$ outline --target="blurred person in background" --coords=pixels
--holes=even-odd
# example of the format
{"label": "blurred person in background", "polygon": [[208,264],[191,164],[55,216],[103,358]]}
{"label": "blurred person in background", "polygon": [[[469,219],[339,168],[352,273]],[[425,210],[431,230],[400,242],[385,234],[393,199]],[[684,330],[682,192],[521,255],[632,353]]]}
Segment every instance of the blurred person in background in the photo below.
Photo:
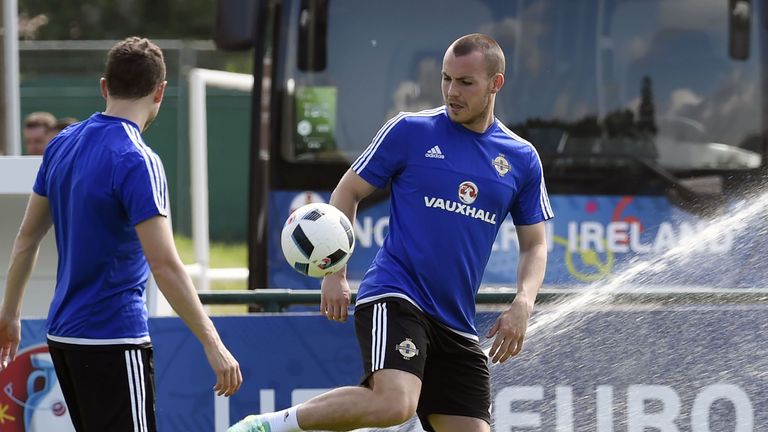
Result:
{"label": "blurred person in background", "polygon": [[43,111],[31,112],[25,119],[23,131],[24,154],[29,155],[42,155],[50,139],[50,132],[56,127],[57,121],[56,117],[51,113]]}

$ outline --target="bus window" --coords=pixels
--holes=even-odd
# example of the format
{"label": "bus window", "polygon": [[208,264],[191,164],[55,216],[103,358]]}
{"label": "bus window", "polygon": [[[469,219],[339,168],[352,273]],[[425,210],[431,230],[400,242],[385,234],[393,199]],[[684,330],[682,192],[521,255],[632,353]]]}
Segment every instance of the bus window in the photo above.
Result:
{"label": "bus window", "polygon": [[[544,159],[553,160],[582,155],[640,158],[660,169],[683,173],[701,170],[745,170],[763,165],[761,86],[758,54],[740,62],[729,57],[729,8],[718,0],[639,0],[571,1],[543,0],[401,1],[382,2],[329,1],[326,68],[319,72],[303,72],[296,65],[300,0],[285,2],[283,18],[288,23],[280,52],[278,75],[280,101],[280,155],[289,164],[348,163],[365,148],[380,125],[400,111],[414,111],[442,105],[439,77],[445,44],[462,34],[476,31],[490,34],[500,42],[507,58],[506,85],[497,99],[497,116],[507,125],[537,146]],[[423,32],[424,16],[441,24]]]}

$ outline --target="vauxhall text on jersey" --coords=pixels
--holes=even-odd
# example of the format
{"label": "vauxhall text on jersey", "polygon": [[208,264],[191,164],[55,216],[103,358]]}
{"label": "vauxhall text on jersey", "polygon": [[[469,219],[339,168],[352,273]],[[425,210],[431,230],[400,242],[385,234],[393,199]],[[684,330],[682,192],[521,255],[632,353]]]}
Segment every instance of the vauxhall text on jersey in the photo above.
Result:
{"label": "vauxhall text on jersey", "polygon": [[149,343],[147,312],[144,297],[149,271],[134,225],[156,215],[167,215],[167,185],[163,166],[158,156],[143,142],[138,127],[130,121],[97,113],[86,120],[70,127],[56,137],[47,147],[34,189],[37,194],[48,197],[55,229],[59,257],[56,288],[48,317],[48,338],[57,342],[92,345]]}
{"label": "vauxhall text on jersey", "polygon": [[382,188],[391,180],[391,215],[388,235],[361,283],[357,297],[358,305],[384,297],[398,297],[406,299],[453,330],[470,338],[477,339],[475,324],[475,297],[497,233],[507,214],[511,214],[514,225],[532,225],[554,217],[546,192],[540,160],[533,146],[512,132],[497,120],[483,133],[476,133],[450,120],[443,107],[416,113],[401,113],[384,125],[367,148],[351,166],[354,171],[372,185]]}

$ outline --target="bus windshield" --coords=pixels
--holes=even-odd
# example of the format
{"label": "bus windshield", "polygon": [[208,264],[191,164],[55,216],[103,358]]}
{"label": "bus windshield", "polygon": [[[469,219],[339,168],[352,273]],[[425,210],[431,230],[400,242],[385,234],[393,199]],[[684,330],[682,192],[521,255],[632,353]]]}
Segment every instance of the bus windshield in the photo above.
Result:
{"label": "bus windshield", "polygon": [[760,59],[761,4],[753,0],[749,58],[739,61],[729,56],[729,3],[716,0],[396,0],[381,2],[342,0],[328,2],[327,67],[323,72],[302,72],[297,66],[296,53],[300,0],[284,1],[282,17],[288,30],[281,38],[281,55],[275,61],[280,107],[282,158],[291,163],[352,160],[364,149],[384,122],[401,111],[414,111],[443,105],[440,84],[442,60],[446,47],[460,35],[474,31],[488,34],[498,40],[506,55],[506,82],[496,101],[496,118],[536,146],[543,161],[601,155],[608,164],[628,158],[639,159],[671,172],[754,170],[763,164],[763,115]]}

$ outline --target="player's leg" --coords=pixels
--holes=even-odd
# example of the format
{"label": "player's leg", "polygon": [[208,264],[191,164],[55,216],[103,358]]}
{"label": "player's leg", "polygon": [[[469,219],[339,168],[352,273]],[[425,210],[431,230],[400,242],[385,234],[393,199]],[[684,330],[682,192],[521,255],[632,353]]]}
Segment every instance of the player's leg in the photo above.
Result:
{"label": "player's leg", "polygon": [[355,330],[360,344],[364,367],[364,386],[339,388],[316,397],[298,406],[280,412],[248,417],[231,428],[229,432],[249,432],[253,431],[292,432],[303,430],[320,430],[343,431],[368,427],[389,427],[405,422],[415,414],[421,387],[421,381],[428,345],[425,324],[422,320],[420,311],[406,301],[398,299],[384,299],[360,308],[355,313]]}
{"label": "player's leg", "polygon": [[366,427],[388,427],[403,423],[415,414],[421,388],[421,382],[429,341],[426,330],[428,324],[420,311],[408,301],[397,298],[385,298],[357,308],[355,312],[355,331],[360,347],[364,370],[363,387],[338,389],[309,401],[299,408],[298,417],[300,425],[307,430],[348,430]]}
{"label": "player's leg", "polygon": [[487,358],[476,341],[457,334],[432,320],[433,340],[425,368],[422,387],[422,393],[418,409],[419,417],[425,430],[439,432],[490,432],[490,376]]}
{"label": "player's leg", "polygon": [[75,389],[75,395],[79,408],[82,430],[93,431],[109,430],[115,432],[132,432],[137,431],[156,432],[154,378],[154,372],[151,348],[125,347],[79,347],[75,349],[67,349],[67,364]]}
{"label": "player's leg", "polygon": [[344,387],[336,389],[312,399],[301,405],[298,412],[298,420],[303,430],[319,430],[346,431],[366,427],[388,427],[397,425],[405,422],[415,415],[421,383],[418,377],[408,372],[392,369],[378,370],[369,380],[371,387]]}

